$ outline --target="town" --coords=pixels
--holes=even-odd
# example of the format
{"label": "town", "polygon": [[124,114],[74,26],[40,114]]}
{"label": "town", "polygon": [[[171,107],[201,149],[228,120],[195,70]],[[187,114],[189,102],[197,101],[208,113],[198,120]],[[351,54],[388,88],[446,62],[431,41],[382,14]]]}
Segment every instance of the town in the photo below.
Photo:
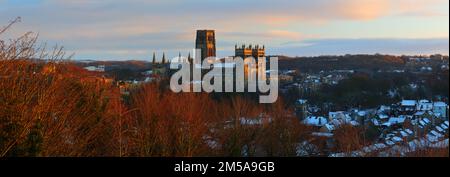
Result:
{"label": "town", "polygon": [[[373,56],[367,55],[325,56],[314,58],[307,58],[293,59],[280,56],[280,66],[278,76],[280,95],[289,106],[295,109],[295,116],[305,125],[311,127],[311,136],[326,142],[325,150],[329,156],[387,156],[404,155],[420,148],[435,147],[444,148],[448,147],[448,91],[444,89],[440,90],[434,87],[443,87],[441,83],[447,84],[448,90],[448,56],[437,55],[429,56],[390,56],[378,54]],[[165,54],[158,63],[154,53],[150,62],[139,62],[140,68],[134,67],[116,70],[114,65],[105,66],[105,62],[101,62],[96,66],[91,63],[82,63],[86,70],[103,73],[107,76],[117,76],[119,72],[132,70],[124,79],[116,82],[122,93],[128,95],[130,90],[142,84],[160,81],[171,76],[176,70],[170,70]],[[341,127],[349,125],[363,130],[365,147],[345,153],[337,152],[332,152],[334,138],[333,133]],[[214,57],[215,39],[207,36],[215,36],[214,31],[210,30],[199,30],[198,34],[197,45],[201,51],[202,57]],[[244,57],[270,57],[265,55],[265,47],[249,46],[235,47],[235,56]],[[241,123],[247,125],[264,124],[262,118],[242,118]],[[310,156],[311,154],[299,150],[298,156]],[[189,61],[193,60],[190,53],[187,58],[179,55],[178,59],[185,58]],[[373,60],[373,63],[362,63],[357,60]],[[310,146],[311,142],[304,142],[303,146]],[[315,67],[318,65],[328,67]],[[248,72],[246,68],[246,81]],[[234,68],[235,65],[227,65]]]}

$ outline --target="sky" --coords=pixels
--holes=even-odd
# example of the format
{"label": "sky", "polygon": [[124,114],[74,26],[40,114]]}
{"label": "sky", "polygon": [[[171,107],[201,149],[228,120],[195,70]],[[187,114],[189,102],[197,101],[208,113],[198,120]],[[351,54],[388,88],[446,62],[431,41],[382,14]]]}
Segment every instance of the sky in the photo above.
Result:
{"label": "sky", "polygon": [[449,51],[449,0],[275,0],[109,0],[0,0],[0,27],[19,16],[23,20],[0,38],[13,38],[29,31],[39,33],[40,41],[64,46],[67,53],[74,53],[74,59],[114,60],[150,60],[154,51],[160,57],[164,51],[168,57],[175,57],[181,52],[184,56],[195,48],[195,35],[197,29],[215,29],[216,33],[218,56],[222,57],[233,55],[235,44],[256,44],[265,45],[268,55],[307,56],[381,53],[382,54],[403,55],[434,54],[438,53],[448,55]]}

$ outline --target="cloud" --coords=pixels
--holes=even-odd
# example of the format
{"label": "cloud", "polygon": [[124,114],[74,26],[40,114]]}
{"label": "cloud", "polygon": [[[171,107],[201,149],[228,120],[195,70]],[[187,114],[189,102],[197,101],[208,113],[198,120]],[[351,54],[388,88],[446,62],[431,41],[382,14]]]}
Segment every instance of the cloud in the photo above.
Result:
{"label": "cloud", "polygon": [[271,36],[283,38],[294,40],[298,40],[302,37],[301,36],[299,33],[290,31],[282,30],[273,30],[269,31],[269,33]]}
{"label": "cloud", "polygon": [[306,56],[329,55],[361,54],[373,54],[377,53],[399,55],[408,54],[412,55],[427,54],[449,54],[449,39],[447,38],[410,39],[399,38],[373,39],[322,39],[308,40],[297,42],[290,42],[280,46],[269,49],[274,53],[295,56]]}
{"label": "cloud", "polygon": [[[274,46],[291,41],[296,41],[323,36],[330,37],[338,37],[345,32],[334,32],[337,28],[331,28],[332,25],[346,25],[350,23],[357,23],[346,30],[367,30],[364,25],[381,20],[380,25],[386,25],[388,20],[395,19],[400,23],[406,18],[418,19],[422,18],[436,21],[436,17],[448,19],[448,0],[294,0],[198,0],[99,0],[0,0],[0,25],[18,16],[23,16],[23,23],[16,25],[13,33],[17,34],[30,30],[39,32],[42,40],[63,44],[70,50],[79,50],[78,54],[86,56],[89,54],[101,56],[108,54],[121,57],[126,52],[134,57],[142,56],[142,50],[159,50],[176,51],[192,48],[196,29],[215,29],[219,32],[217,36],[220,49],[227,50],[236,43],[256,43]],[[429,34],[430,32],[423,32],[418,29],[405,28],[405,30]],[[384,33],[375,36],[397,37]],[[377,29],[373,28],[367,33],[377,33]],[[448,25],[441,30],[448,31]],[[132,51],[136,51],[136,55],[132,55]],[[403,25],[396,25],[398,29]]]}

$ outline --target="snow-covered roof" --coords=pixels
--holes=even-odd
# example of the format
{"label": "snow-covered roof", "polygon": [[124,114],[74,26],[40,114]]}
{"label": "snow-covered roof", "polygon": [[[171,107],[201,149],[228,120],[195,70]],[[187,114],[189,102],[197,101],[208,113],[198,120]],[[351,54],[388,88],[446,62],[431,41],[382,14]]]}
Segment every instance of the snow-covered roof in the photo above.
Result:
{"label": "snow-covered roof", "polygon": [[351,117],[349,113],[343,111],[340,111],[336,112],[329,112],[329,118],[332,119],[345,119],[347,121],[351,120]]}
{"label": "snow-covered roof", "polygon": [[395,134],[394,133],[390,133],[386,135],[386,137],[391,138],[395,136]]}
{"label": "snow-covered roof", "polygon": [[428,125],[424,122],[426,121],[421,120],[420,122],[419,120],[419,124],[422,126]]}
{"label": "snow-covered roof", "polygon": [[434,105],[436,107],[445,107],[448,105],[446,103],[442,102],[434,102],[433,106]]}
{"label": "snow-covered roof", "polygon": [[397,142],[401,142],[404,140],[401,138],[396,136],[392,138],[392,141]]}
{"label": "snow-covered roof", "polygon": [[393,124],[391,122],[386,122],[381,125],[389,127]]}
{"label": "snow-covered roof", "polygon": [[385,114],[380,114],[377,116],[381,119],[385,119],[389,118],[389,116]]}
{"label": "snow-covered roof", "polygon": [[353,126],[359,126],[359,123],[356,121],[350,121],[350,124]]}
{"label": "snow-covered roof", "polygon": [[301,99],[297,100],[297,103],[302,104],[308,103],[306,102],[308,101],[304,99]]}
{"label": "snow-covered roof", "polygon": [[325,128],[326,128],[330,131],[331,131],[335,130],[335,126],[331,124],[327,123],[329,124],[325,124]]}
{"label": "snow-covered roof", "polygon": [[402,117],[391,117],[388,122],[392,123],[390,124],[395,124],[404,123],[406,118]]}
{"label": "snow-covered roof", "polygon": [[437,142],[438,140],[438,138],[437,137],[430,134],[428,134],[427,133],[426,138],[429,142]]}
{"label": "snow-covered roof", "polygon": [[373,151],[374,150],[374,146],[372,146],[374,145],[362,148],[363,152],[365,153],[369,153]]}
{"label": "snow-covered roof", "polygon": [[419,111],[414,114],[416,116],[421,116],[425,114],[425,112],[423,111]]}
{"label": "snow-covered roof", "polygon": [[430,145],[430,147],[435,148],[448,148],[449,144],[449,139],[445,139],[445,140],[440,141]]}
{"label": "snow-covered roof", "polygon": [[387,139],[386,144],[390,146],[394,145],[396,144],[392,141],[388,140]]}
{"label": "snow-covered roof", "polygon": [[419,103],[432,103],[428,100],[424,99],[420,100],[419,99]]}
{"label": "snow-covered roof", "polygon": [[436,130],[442,133],[443,132],[444,132],[446,131],[442,128],[438,126],[436,126]]}
{"label": "snow-covered roof", "polygon": [[406,132],[411,135],[414,133],[414,132],[409,129],[405,129],[405,133]]}
{"label": "snow-covered roof", "polygon": [[424,103],[420,103],[417,105],[417,109],[423,111],[428,111],[433,109],[433,103],[425,102]]}
{"label": "snow-covered roof", "polygon": [[383,149],[387,147],[386,145],[382,143],[379,143],[374,145],[379,151],[379,149]]}
{"label": "snow-covered roof", "polygon": [[400,133],[402,137],[406,137],[409,136],[408,133],[407,133],[404,131],[400,131]]}
{"label": "snow-covered roof", "polygon": [[328,120],[326,118],[322,117],[310,116],[311,117],[307,117],[303,122],[308,125],[317,126],[323,126],[328,123]]}
{"label": "snow-covered roof", "polygon": [[362,116],[360,117],[365,116],[367,115],[367,112],[365,111],[359,111],[358,114],[357,112],[358,116]]}
{"label": "snow-covered roof", "polygon": [[260,125],[264,123],[264,119],[262,118],[246,118],[242,117],[240,120],[242,125]]}
{"label": "snow-covered roof", "polygon": [[372,119],[372,123],[376,126],[379,126],[380,124],[377,119]]}
{"label": "snow-covered roof", "polygon": [[389,106],[381,105],[380,108],[381,111],[389,110],[392,108]]}
{"label": "snow-covered roof", "polygon": [[439,133],[434,130],[433,129],[430,133],[435,136],[439,138],[439,137],[443,137],[443,135]]}
{"label": "snow-covered roof", "polygon": [[86,70],[96,72],[104,72],[105,70],[105,66],[103,65],[99,65],[98,67],[94,66],[89,66],[83,68]]}
{"label": "snow-covered roof", "polygon": [[329,117],[331,118],[335,118],[339,115],[344,113],[341,111],[337,112],[329,112]]}
{"label": "snow-covered roof", "polygon": [[415,106],[417,102],[415,101],[417,100],[402,100],[401,105],[404,106]]}

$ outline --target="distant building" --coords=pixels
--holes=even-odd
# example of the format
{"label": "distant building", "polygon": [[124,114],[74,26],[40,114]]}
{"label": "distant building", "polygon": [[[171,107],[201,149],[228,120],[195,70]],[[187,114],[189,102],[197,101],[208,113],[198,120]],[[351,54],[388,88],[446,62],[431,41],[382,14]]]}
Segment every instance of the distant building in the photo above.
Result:
{"label": "distant building", "polygon": [[436,55],[431,55],[430,58],[436,60],[443,60],[444,58],[444,56],[440,54],[434,54]]}
{"label": "distant building", "polygon": [[245,59],[249,57],[253,57],[256,60],[261,57],[265,57],[265,46],[260,47],[259,45],[254,46],[250,45],[249,46],[243,45],[240,47],[239,48],[236,44],[235,49],[235,55],[236,57],[240,57],[243,59]]}
{"label": "distant building", "polygon": [[[255,64],[257,63],[259,58],[264,57],[265,60],[265,46],[261,47],[258,45],[254,46],[250,45],[249,46],[243,45],[239,48],[236,44],[235,49],[235,57],[239,57],[245,60],[249,57],[253,57],[254,58],[256,63]],[[244,71],[245,73],[245,80],[249,80],[248,76],[251,75],[255,75],[255,76],[259,73],[263,73],[267,73],[266,72],[265,68],[251,67],[248,66],[250,65],[245,65]],[[267,76],[264,74],[263,76],[263,80],[266,80]]]}
{"label": "distant building", "polygon": [[416,110],[419,111],[431,111],[433,108],[433,103],[431,101],[427,100],[419,100],[419,103],[418,101],[416,108],[417,106]]}
{"label": "distant building", "polygon": [[297,115],[300,120],[304,120],[308,115],[308,104],[307,100],[302,99],[298,99],[300,100],[297,100],[295,107],[296,105],[296,111]]}
{"label": "distant building", "polygon": [[307,116],[307,118],[303,120],[303,123],[310,126],[321,127],[327,124],[328,122],[328,120],[324,117],[309,116],[308,118]]}
{"label": "distant building", "polygon": [[411,113],[412,115],[412,112],[416,111],[417,105],[417,101],[415,100],[402,100],[400,104],[401,108],[401,111]]}
{"label": "distant building", "polygon": [[215,31],[213,30],[197,30],[196,43],[196,49],[200,49],[201,51],[201,61],[209,57],[216,57],[216,48]]}
{"label": "distant building", "polygon": [[447,116],[447,112],[448,108],[447,104],[443,102],[434,102],[433,105],[433,111],[437,117],[442,118],[448,118]]}
{"label": "distant building", "polygon": [[146,71],[146,76],[151,75],[154,77],[166,77],[168,74],[169,70],[170,62],[166,60],[166,57],[164,52],[162,58],[159,63],[158,61],[157,63],[156,59],[156,55],[157,54],[153,53],[152,64],[152,70],[148,71]]}
{"label": "distant building", "polygon": [[98,67],[94,66],[89,66],[84,68],[85,70],[93,72],[105,72],[105,65],[99,65]]}

